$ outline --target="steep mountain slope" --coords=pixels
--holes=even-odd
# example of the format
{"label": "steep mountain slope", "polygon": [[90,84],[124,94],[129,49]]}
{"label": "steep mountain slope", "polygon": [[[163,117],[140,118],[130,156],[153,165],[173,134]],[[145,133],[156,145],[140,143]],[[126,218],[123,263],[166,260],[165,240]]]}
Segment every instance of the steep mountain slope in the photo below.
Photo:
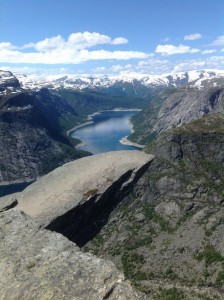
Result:
{"label": "steep mountain slope", "polygon": [[224,252],[223,237],[224,223],[223,218],[224,210],[223,206],[224,188],[223,174],[224,170],[224,115],[214,114],[201,119],[179,128],[168,131],[147,147],[146,151],[155,154],[155,158],[145,174],[136,185],[134,190],[111,215],[107,224],[97,236],[83,248],[84,249],[112,260],[139,289],[148,293],[154,299],[205,299],[222,299],[224,283]]}
{"label": "steep mountain slope", "polygon": [[148,106],[150,99],[143,99],[139,97],[132,97],[116,96],[99,92],[93,91],[75,91],[64,89],[54,91],[54,94],[58,95],[72,107],[73,107],[80,116],[87,117],[87,115],[99,111],[107,110],[111,110],[115,108],[123,108],[128,109],[135,108],[142,109]]}
{"label": "steep mountain slope", "polygon": [[178,89],[174,89],[164,90],[158,93],[147,109],[146,109],[139,114],[133,117],[132,121],[133,121],[135,133],[129,137],[130,139],[136,142],[142,143],[146,143],[153,139],[157,135],[161,132],[165,131],[174,127],[177,127],[191,122],[197,119],[213,113],[224,112],[224,81],[211,80],[213,81],[204,81],[204,87],[200,89],[188,85],[188,86]]}
{"label": "steep mountain slope", "polygon": [[11,183],[16,183],[27,182],[35,180],[39,174],[44,173],[67,161],[84,156],[87,152],[75,150],[68,138],[64,135],[60,125],[60,118],[65,118],[65,116],[71,114],[75,115],[75,111],[58,97],[48,94],[48,91],[43,90],[37,93],[33,94],[21,92],[17,94],[12,94],[1,97],[0,102],[0,175],[1,186]]}

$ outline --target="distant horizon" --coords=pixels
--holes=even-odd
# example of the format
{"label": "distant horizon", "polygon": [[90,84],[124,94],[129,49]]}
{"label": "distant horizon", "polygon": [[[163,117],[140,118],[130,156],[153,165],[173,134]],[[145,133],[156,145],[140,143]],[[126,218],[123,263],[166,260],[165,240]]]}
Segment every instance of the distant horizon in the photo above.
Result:
{"label": "distant horizon", "polygon": [[102,0],[63,0],[40,0],[35,3],[29,0],[20,0],[19,5],[15,7],[14,0],[8,0],[1,3],[1,13],[0,26],[1,30],[0,47],[0,69],[7,70],[23,74],[76,74],[81,77],[85,74],[96,76],[114,76],[133,73],[140,74],[157,75],[183,72],[192,70],[205,69],[224,70],[224,31],[223,22],[224,0],[202,0],[181,2],[177,0],[142,0],[134,1],[124,0],[120,1],[116,0],[110,2]]}
{"label": "distant horizon", "polygon": [[119,78],[126,77],[135,78],[139,77],[140,78],[149,76],[156,77],[160,77],[165,76],[182,74],[191,72],[214,72],[219,73],[219,72],[224,75],[224,69],[204,69],[206,68],[198,69],[192,69],[187,71],[171,72],[167,72],[159,74],[139,73],[129,72],[131,73],[117,74],[87,74],[89,73],[83,74],[78,74],[74,72],[65,73],[57,74],[49,74],[47,71],[45,74],[31,73],[23,73],[15,71],[15,72],[7,68],[8,69],[1,69],[0,67],[0,73],[1,71],[6,72],[11,72],[14,76],[19,75],[29,76],[33,77],[42,78],[40,77],[46,78],[48,77],[53,79],[60,78],[64,76],[70,76],[80,78],[100,78],[104,79],[109,78]]}

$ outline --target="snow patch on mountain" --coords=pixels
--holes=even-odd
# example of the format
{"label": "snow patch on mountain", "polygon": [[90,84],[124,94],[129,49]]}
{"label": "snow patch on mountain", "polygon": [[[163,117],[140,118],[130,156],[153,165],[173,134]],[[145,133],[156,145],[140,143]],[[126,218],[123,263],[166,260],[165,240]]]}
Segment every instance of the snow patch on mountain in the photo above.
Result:
{"label": "snow patch on mountain", "polygon": [[12,73],[8,71],[4,71],[0,70],[0,95],[3,95],[9,93],[15,93],[19,92],[21,88],[20,85],[19,81]]}
{"label": "snow patch on mountain", "polygon": [[66,74],[42,76],[33,75],[15,74],[15,77],[11,72],[5,71],[0,71],[0,86],[4,83],[12,81],[17,78],[22,89],[34,90],[38,90],[42,88],[47,88],[55,90],[60,89],[83,90],[89,89],[94,90],[98,90],[110,88],[117,88],[121,91],[126,91],[127,87],[132,87],[134,95],[138,96],[138,91],[141,87],[148,88],[181,87],[188,85],[200,89],[210,81],[213,87],[218,83],[213,79],[224,79],[224,70],[194,70],[192,71],[175,73],[158,75],[138,74],[126,74],[115,76],[96,77],[92,76],[82,76],[70,74]]}

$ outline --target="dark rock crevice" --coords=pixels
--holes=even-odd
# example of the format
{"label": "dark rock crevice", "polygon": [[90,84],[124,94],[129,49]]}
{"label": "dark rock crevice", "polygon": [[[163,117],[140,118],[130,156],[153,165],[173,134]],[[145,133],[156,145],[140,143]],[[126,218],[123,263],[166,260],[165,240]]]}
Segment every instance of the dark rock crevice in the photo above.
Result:
{"label": "dark rock crevice", "polygon": [[217,103],[219,100],[220,95],[222,94],[222,90],[218,90],[214,92],[211,96],[209,100],[209,102],[211,106],[212,109],[214,109],[214,108],[217,104]]}
{"label": "dark rock crevice", "polygon": [[82,247],[96,236],[107,223],[110,215],[120,202],[121,203],[125,196],[131,192],[135,184],[140,178],[147,170],[151,162],[149,162],[140,168],[136,171],[130,170],[121,176],[117,181],[113,182],[109,188],[101,195],[96,194],[92,196],[86,201],[80,204],[63,215],[58,217],[47,226],[46,229],[60,233],[66,237],[70,240],[74,242],[80,247]]}

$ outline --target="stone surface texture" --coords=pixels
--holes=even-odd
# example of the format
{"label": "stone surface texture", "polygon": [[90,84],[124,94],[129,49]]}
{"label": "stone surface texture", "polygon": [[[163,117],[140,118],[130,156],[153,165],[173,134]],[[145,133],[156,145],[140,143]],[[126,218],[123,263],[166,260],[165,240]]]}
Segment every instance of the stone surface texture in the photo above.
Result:
{"label": "stone surface texture", "polygon": [[0,212],[2,212],[14,207],[18,204],[18,201],[16,199],[12,198],[3,198],[5,199],[1,199],[0,204]]}
{"label": "stone surface texture", "polygon": [[125,177],[120,188],[124,189],[128,184],[132,182],[140,169],[151,162],[154,156],[137,151],[121,151],[98,154],[93,157],[86,157],[66,164],[45,175],[29,186],[23,191],[12,196],[6,196],[6,198],[16,198],[19,202],[18,207],[23,211],[34,218],[42,226],[46,226],[55,219],[79,205],[84,203],[94,196],[96,196],[96,202],[99,201],[100,197],[107,191],[113,183],[119,180],[123,176]]}
{"label": "stone surface texture", "polygon": [[133,290],[129,283],[124,280],[124,276],[117,270],[113,263],[96,257],[90,254],[85,254],[80,251],[78,247],[60,234],[51,232],[44,229],[39,229],[34,221],[16,208],[0,213],[0,299],[4,300],[59,299],[89,300],[110,299],[145,299],[142,295]]}

